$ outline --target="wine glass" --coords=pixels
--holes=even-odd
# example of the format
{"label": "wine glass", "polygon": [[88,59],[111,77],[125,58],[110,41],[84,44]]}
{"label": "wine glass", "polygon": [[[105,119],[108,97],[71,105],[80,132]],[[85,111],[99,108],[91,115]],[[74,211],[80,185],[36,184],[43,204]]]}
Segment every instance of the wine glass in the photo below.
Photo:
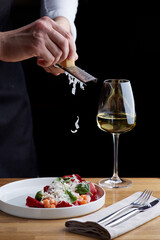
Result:
{"label": "wine glass", "polygon": [[136,124],[136,119],[135,106],[134,99],[131,86],[130,81],[125,79],[109,79],[104,81],[100,98],[99,103],[97,118],[97,124],[100,129],[106,132],[111,133],[113,137],[114,151],[114,162],[113,177],[106,179],[102,179],[98,182],[102,187],[113,188],[122,188],[130,186],[133,183],[127,179],[120,179],[118,175],[118,148],[119,134],[127,132],[134,128]]}

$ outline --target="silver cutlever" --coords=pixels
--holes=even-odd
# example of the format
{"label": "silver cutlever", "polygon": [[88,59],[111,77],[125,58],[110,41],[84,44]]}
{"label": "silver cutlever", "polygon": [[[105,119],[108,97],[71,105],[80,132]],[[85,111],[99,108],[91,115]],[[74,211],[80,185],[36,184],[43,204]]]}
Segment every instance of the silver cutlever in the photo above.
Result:
{"label": "silver cutlever", "polygon": [[125,221],[134,216],[138,213],[143,212],[148,209],[150,209],[150,208],[155,206],[158,202],[159,204],[160,198],[158,199],[157,199],[151,202],[145,206],[137,208],[138,209],[133,209],[132,211],[128,212],[125,214],[113,220],[106,224],[105,225],[105,226],[112,227],[113,227]]}
{"label": "silver cutlever", "polygon": [[125,211],[130,209],[133,208],[138,208],[143,206],[147,204],[149,199],[153,192],[154,191],[144,190],[139,197],[128,205],[125,206],[110,214],[99,220],[98,223],[102,223],[101,224],[107,221],[113,220],[113,218],[114,218]]}

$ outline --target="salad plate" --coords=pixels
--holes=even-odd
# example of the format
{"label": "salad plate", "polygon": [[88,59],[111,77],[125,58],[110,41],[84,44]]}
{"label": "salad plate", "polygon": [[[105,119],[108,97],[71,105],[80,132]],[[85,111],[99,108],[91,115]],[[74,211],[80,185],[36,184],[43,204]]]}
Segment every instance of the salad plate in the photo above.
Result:
{"label": "salad plate", "polygon": [[98,185],[94,184],[97,191],[97,200],[91,202],[83,205],[69,207],[55,208],[40,208],[30,207],[26,206],[26,200],[28,196],[35,197],[35,193],[40,190],[45,186],[50,184],[56,178],[54,177],[50,178],[35,178],[22,180],[13,182],[5,185],[0,188],[0,210],[11,215],[19,217],[35,219],[59,219],[76,217],[88,214],[95,211],[99,209],[104,205],[105,201],[105,191]]}

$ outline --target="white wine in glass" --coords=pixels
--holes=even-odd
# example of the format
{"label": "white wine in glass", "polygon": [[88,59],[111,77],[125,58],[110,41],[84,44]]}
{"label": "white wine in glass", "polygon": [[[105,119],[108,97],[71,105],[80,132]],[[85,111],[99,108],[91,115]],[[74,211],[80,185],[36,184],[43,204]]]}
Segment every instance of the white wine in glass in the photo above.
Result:
{"label": "white wine in glass", "polygon": [[136,119],[135,106],[133,94],[131,86],[130,81],[125,79],[109,79],[104,81],[100,98],[97,117],[97,124],[100,129],[106,132],[111,133],[113,137],[114,151],[114,163],[113,176],[110,178],[100,180],[99,183],[101,186],[109,188],[122,188],[130,186],[133,183],[127,179],[120,179],[118,175],[118,148],[119,134],[127,132],[134,128],[136,124]]}

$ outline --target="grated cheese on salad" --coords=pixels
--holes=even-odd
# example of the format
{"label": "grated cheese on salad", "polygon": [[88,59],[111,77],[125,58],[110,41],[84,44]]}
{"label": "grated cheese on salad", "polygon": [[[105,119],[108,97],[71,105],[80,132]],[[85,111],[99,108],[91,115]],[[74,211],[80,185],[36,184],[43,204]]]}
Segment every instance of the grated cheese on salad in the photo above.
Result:
{"label": "grated cheese on salad", "polygon": [[74,174],[72,175],[68,175],[61,177],[55,178],[51,184],[46,186],[41,190],[36,193],[35,198],[31,198],[29,195],[26,200],[26,205],[30,207],[51,208],[68,207],[80,205],[89,203],[89,202],[97,200],[97,191],[93,183],[89,182],[87,182],[81,178],[78,174]]}

